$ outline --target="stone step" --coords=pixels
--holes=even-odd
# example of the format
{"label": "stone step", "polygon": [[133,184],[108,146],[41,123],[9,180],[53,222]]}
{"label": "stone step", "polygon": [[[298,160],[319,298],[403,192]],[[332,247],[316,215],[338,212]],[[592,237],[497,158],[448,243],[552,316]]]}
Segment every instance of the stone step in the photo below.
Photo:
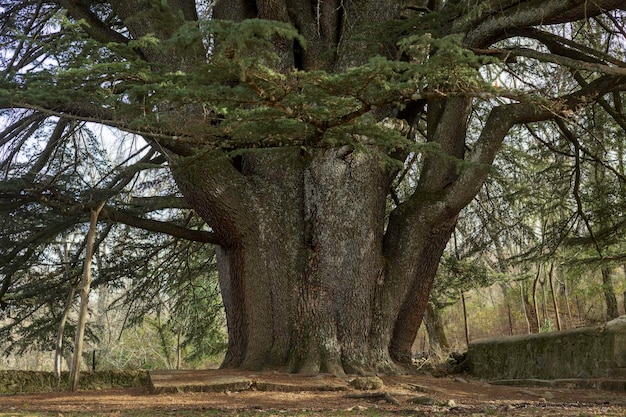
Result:
{"label": "stone step", "polygon": [[185,392],[236,392],[248,390],[252,387],[253,382],[250,378],[223,376],[205,376],[194,373],[189,373],[170,371],[151,371],[149,375],[149,384],[150,392],[154,394]]}
{"label": "stone step", "polygon": [[260,375],[240,373],[233,375],[222,375],[219,370],[200,370],[196,371],[186,370],[168,370],[164,371],[149,371],[149,384],[150,392],[154,394],[184,392],[236,392],[249,390],[291,392],[312,391],[340,391],[349,389],[347,382],[342,379],[331,376],[317,376],[313,377],[293,376],[286,374],[278,374],[268,378]]}

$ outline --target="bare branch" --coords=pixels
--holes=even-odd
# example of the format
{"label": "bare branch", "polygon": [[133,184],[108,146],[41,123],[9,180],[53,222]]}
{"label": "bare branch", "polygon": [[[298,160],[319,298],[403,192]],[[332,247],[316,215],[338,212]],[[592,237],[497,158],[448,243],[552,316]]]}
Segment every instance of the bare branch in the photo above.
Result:
{"label": "bare branch", "polygon": [[552,53],[583,61],[612,64],[618,67],[625,67],[626,63],[602,51],[592,48],[570,39],[542,30],[531,28],[522,28],[509,31],[510,35],[520,36],[534,39],[545,45]]}
{"label": "bare branch", "polygon": [[619,67],[615,67],[596,62],[590,62],[586,60],[575,59],[565,56],[540,52],[538,51],[526,48],[508,48],[506,49],[472,49],[475,53],[484,55],[499,56],[506,60],[517,57],[523,57],[535,59],[544,62],[554,63],[572,69],[583,70],[619,76],[626,76],[626,64],[624,63]]}
{"label": "bare branch", "polygon": [[161,221],[137,217],[117,210],[109,206],[105,206],[102,211],[101,216],[112,221],[125,224],[129,226],[136,227],[145,230],[166,234],[180,238],[200,242],[220,245],[221,241],[215,233],[205,231],[188,229],[184,227],[178,226],[168,222]]}

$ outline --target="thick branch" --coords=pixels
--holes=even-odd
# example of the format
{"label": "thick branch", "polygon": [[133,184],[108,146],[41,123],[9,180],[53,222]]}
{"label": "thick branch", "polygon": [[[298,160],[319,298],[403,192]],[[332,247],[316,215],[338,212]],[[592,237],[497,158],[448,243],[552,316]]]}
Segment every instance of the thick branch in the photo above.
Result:
{"label": "thick branch", "polygon": [[114,112],[101,106],[89,103],[67,102],[64,101],[41,103],[30,102],[16,97],[21,91],[20,87],[16,86],[8,86],[4,85],[3,88],[9,93],[6,95],[0,95],[0,109],[23,109],[32,110],[38,113],[54,116],[71,120],[75,120],[93,122],[115,127],[119,127],[120,122],[115,121]]}
{"label": "thick branch", "polygon": [[172,223],[137,217],[117,210],[106,205],[102,210],[101,217],[106,218],[112,221],[121,223],[149,231],[167,234],[176,237],[188,240],[206,243],[219,244],[221,243],[216,234],[208,231],[194,230],[172,224]]}
{"label": "thick branch", "polygon": [[98,18],[86,5],[81,2],[74,0],[58,0],[59,5],[66,9],[68,12],[75,20],[84,22],[81,26],[93,39],[105,44],[110,42],[121,43],[128,43],[129,40],[124,36],[118,32],[112,29]]}
{"label": "thick branch", "polygon": [[465,45],[472,47],[484,47],[498,40],[510,37],[509,30],[540,25],[571,22],[596,16],[612,10],[623,8],[625,3],[620,0],[598,0],[594,1],[582,0],[552,0],[539,2],[532,0],[526,0],[513,7],[506,8],[502,10],[494,9],[473,19],[466,19],[455,22],[453,32],[466,32]]}
{"label": "thick branch", "polygon": [[65,130],[69,123],[66,119],[60,118],[57,123],[54,130],[51,135],[46,146],[26,175],[25,180],[29,182],[33,180],[38,173],[45,167],[53,153],[63,138]]}
{"label": "thick branch", "polygon": [[221,239],[219,243],[226,246],[235,245],[242,242],[245,236],[254,233],[254,220],[249,206],[255,204],[255,194],[244,176],[235,168],[226,154],[220,151],[212,151],[195,157],[185,158],[174,158],[171,164],[172,173],[180,190],[192,207],[207,223]]}
{"label": "thick branch", "polygon": [[145,209],[149,209],[153,211],[165,209],[190,209],[191,207],[188,202],[182,197],[173,196],[167,195],[169,196],[140,197],[132,197],[128,203],[129,206]]}
{"label": "thick branch", "polygon": [[95,123],[116,128],[122,131],[142,136],[157,150],[162,152],[166,149],[178,155],[189,156],[193,153],[194,148],[202,144],[201,142],[188,137],[184,137],[173,132],[164,134],[162,129],[148,125],[144,128],[131,127],[131,122],[117,119],[114,111],[93,104],[72,102],[70,103],[60,102],[45,106],[38,103],[29,103],[22,100],[17,100],[0,96],[0,109],[15,109],[20,108],[34,111],[41,114],[72,120]]}
{"label": "thick branch", "polygon": [[552,53],[583,61],[599,63],[608,63],[620,67],[626,66],[626,63],[612,56],[608,53],[592,48],[568,38],[562,37],[549,32],[531,28],[521,28],[508,31],[508,35],[525,37],[534,39],[545,45]]}
{"label": "thick branch", "polygon": [[590,62],[590,60],[574,59],[566,56],[540,52],[538,51],[526,48],[513,48],[509,49],[472,49],[475,53],[479,54],[503,56],[506,60],[517,57],[525,57],[535,59],[544,62],[554,63],[568,68],[621,76],[626,76],[626,66],[615,67],[596,62]]}
{"label": "thick branch", "polygon": [[581,107],[595,101],[600,97],[619,87],[626,81],[626,77],[618,77],[611,75],[607,75],[596,80],[574,93],[553,99],[544,105],[530,102],[505,105],[496,107],[492,110],[468,160],[469,164],[464,169],[457,182],[446,190],[445,203],[450,211],[458,211],[472,200],[484,182],[487,176],[494,158],[509,130],[514,124],[529,123],[548,120],[559,117],[566,117]]}

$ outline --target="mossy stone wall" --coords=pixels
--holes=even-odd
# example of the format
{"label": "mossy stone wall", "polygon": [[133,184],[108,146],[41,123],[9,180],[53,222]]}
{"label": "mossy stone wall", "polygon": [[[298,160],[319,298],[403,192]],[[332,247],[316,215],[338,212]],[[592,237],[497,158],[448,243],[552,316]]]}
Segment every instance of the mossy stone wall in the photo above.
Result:
{"label": "mossy stone wall", "polygon": [[[54,374],[50,372],[27,371],[0,370],[0,394],[10,394],[54,391]],[[100,371],[96,372],[81,372],[79,380],[79,389],[108,389],[115,388],[136,387],[147,385],[148,377],[147,371]],[[68,373],[64,372],[61,376],[61,389],[64,390],[68,384]]]}
{"label": "mossy stone wall", "polygon": [[626,315],[602,325],[556,332],[478,340],[470,343],[468,350],[468,357],[470,365],[470,372],[475,376],[486,379],[561,379],[568,378],[613,377],[626,378]]}

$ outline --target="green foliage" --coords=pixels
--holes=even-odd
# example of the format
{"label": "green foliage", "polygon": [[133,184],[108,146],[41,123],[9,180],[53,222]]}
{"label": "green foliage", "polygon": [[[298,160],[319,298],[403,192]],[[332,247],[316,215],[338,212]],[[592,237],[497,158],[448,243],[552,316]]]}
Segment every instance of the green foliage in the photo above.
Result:
{"label": "green foliage", "polygon": [[[232,68],[233,61],[238,67],[241,80],[245,79],[249,69],[258,69],[265,68],[269,73],[278,74],[270,68],[276,67],[281,59],[275,51],[272,40],[278,37],[290,42],[297,41],[301,47],[306,48],[306,40],[290,25],[282,22],[258,19],[247,19],[241,22],[211,20],[203,22],[202,29],[215,40],[215,49],[211,56],[211,63],[217,67]],[[184,25],[183,30],[188,33],[195,25]],[[180,39],[187,38],[181,35]],[[176,38],[171,39],[176,42]]]}
{"label": "green foliage", "polygon": [[215,357],[225,352],[226,346],[225,324],[219,291],[215,274],[211,280],[203,281],[199,279],[192,280],[187,287],[182,289],[183,295],[178,297],[171,314],[170,324],[183,338],[181,346],[186,352],[184,359],[187,363],[198,364],[207,359]]}
{"label": "green foliage", "polygon": [[417,84],[419,91],[427,87],[432,91],[437,91],[443,94],[471,95],[478,93],[495,91],[491,84],[483,80],[478,70],[485,65],[500,63],[496,60],[488,57],[477,56],[470,50],[463,46],[463,35],[455,34],[437,38],[428,33],[411,35],[402,38],[398,43],[400,50],[408,56],[413,64],[418,66],[420,78],[415,78],[421,82]]}
{"label": "green foliage", "polygon": [[[192,145],[236,149],[273,146],[301,146],[374,145],[385,154],[411,146],[414,141],[382,125],[370,112],[392,105],[401,105],[428,91],[430,95],[473,94],[490,89],[490,85],[482,81],[477,69],[488,62],[462,47],[461,38],[457,35],[436,39],[421,35],[410,35],[400,40],[399,48],[413,58],[407,62],[375,57],[362,65],[334,73],[295,70],[284,72],[276,70],[281,58],[271,43],[277,38],[306,47],[306,42],[293,27],[281,22],[250,19],[240,23],[212,20],[181,24],[168,38],[159,40],[153,35],[146,35],[127,44],[110,43],[102,44],[86,37],[81,30],[82,22],[61,21],[56,47],[60,65],[14,76],[4,81],[4,95],[9,94],[12,102],[32,102],[44,107],[69,105],[73,103],[100,103],[111,122],[133,131],[183,138]],[[171,71],[166,64],[149,66],[135,54],[138,47],[165,56],[167,52],[185,50],[191,57],[186,69]],[[178,110],[187,107],[192,114],[203,113],[204,119],[191,118],[181,124]],[[209,56],[189,54],[190,48],[203,42],[209,45]],[[415,54],[425,49],[431,57],[425,62],[418,62]],[[55,85],[55,94],[51,96],[47,85]],[[24,87],[11,89],[13,83]]]}
{"label": "green foliage", "polygon": [[504,276],[495,272],[478,260],[469,258],[463,259],[459,259],[456,257],[445,254],[441,261],[433,289],[431,293],[430,301],[434,303],[437,308],[442,308],[448,305],[453,304],[460,298],[462,292],[478,288],[487,287],[496,281],[504,279]]}
{"label": "green foliage", "polygon": [[[106,198],[110,207],[138,216],[154,217],[194,228],[203,228],[202,223],[188,212],[169,208],[179,206],[175,187],[144,147],[120,163],[98,138],[83,125],[59,124],[34,124],[40,133],[17,145],[24,149],[32,148],[27,160],[10,164],[0,185],[3,193],[0,208],[0,255],[3,261],[0,267],[4,286],[2,294],[3,307],[0,311],[0,336],[5,353],[22,353],[33,350],[50,350],[54,348],[59,319],[64,308],[68,291],[81,277],[87,214],[81,209],[95,199]],[[87,328],[87,341],[92,346],[104,346],[123,330],[158,310],[171,297],[184,306],[186,293],[190,285],[206,289],[188,293],[194,297],[205,297],[194,312],[197,323],[194,329],[197,333],[188,338],[189,350],[197,356],[213,355],[223,349],[222,312],[212,261],[212,247],[151,233],[136,231],[122,225],[113,226],[102,220],[98,231],[94,289],[100,295],[103,290],[115,299],[112,306],[100,303],[93,313],[98,317],[108,314],[107,308],[125,304],[124,313],[116,319],[119,328],[104,329],[98,318]],[[46,144],[39,139],[47,134],[58,142],[55,157],[41,163],[40,157]],[[74,316],[70,315],[64,338],[65,352],[72,345]],[[139,183],[130,181],[137,175],[143,180]],[[55,138],[54,129],[65,132]]]}

